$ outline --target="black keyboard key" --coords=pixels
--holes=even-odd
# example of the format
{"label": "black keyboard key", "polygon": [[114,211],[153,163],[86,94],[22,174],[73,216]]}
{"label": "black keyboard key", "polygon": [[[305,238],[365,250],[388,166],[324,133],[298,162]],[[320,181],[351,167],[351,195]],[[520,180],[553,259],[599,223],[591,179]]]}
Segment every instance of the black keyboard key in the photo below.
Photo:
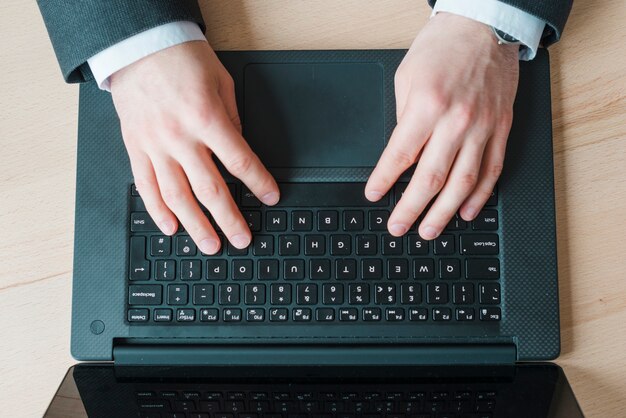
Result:
{"label": "black keyboard key", "polygon": [[242,207],[260,207],[261,203],[257,197],[246,187],[241,187],[241,196],[240,203]]}
{"label": "black keyboard key", "polygon": [[325,237],[322,235],[305,235],[305,255],[310,256],[318,256],[325,255]]}
{"label": "black keyboard key", "polygon": [[214,286],[210,284],[197,284],[193,286],[193,305],[212,305],[214,302]]}
{"label": "black keyboard key", "polygon": [[277,280],[279,277],[279,261],[274,259],[264,260],[258,260],[258,275],[260,280]]}
{"label": "black keyboard key", "polygon": [[233,271],[232,275],[234,280],[251,280],[253,277],[253,260],[249,259],[236,259],[232,261],[232,267]]}
{"label": "black keyboard key", "polygon": [[202,264],[201,260],[182,260],[180,266],[180,279],[186,281],[191,281],[200,280],[202,277]]}
{"label": "black keyboard key", "polygon": [[266,300],[266,292],[264,284],[246,284],[244,288],[244,303],[247,305],[261,305],[265,304]]}
{"label": "black keyboard key", "polygon": [[377,255],[377,235],[358,235],[356,239],[356,251],[357,255],[366,255],[364,256],[371,255],[369,256]]}
{"label": "black keyboard key", "polygon": [[256,256],[270,256],[274,254],[274,240],[273,236],[269,235],[255,235],[253,241],[253,254]]}
{"label": "black keyboard key", "polygon": [[147,322],[149,319],[149,310],[147,309],[129,309],[128,312],[128,321],[131,322]]}
{"label": "black keyboard key", "polygon": [[402,245],[403,241],[403,237],[396,237],[389,235],[382,235],[382,255],[401,255],[403,252],[403,247]]}
{"label": "black keyboard key", "polygon": [[291,286],[290,284],[281,284],[272,284],[270,288],[270,303],[276,305],[287,305],[291,304],[292,295]]}
{"label": "black keyboard key", "polygon": [[483,321],[500,321],[501,319],[501,312],[500,308],[494,307],[488,307],[484,308],[480,308],[480,320]]}
{"label": "black keyboard key", "polygon": [[237,308],[228,308],[223,310],[223,321],[226,322],[240,322],[242,319],[242,313],[241,309]]}
{"label": "black keyboard key", "polygon": [[129,305],[142,305],[146,306],[151,305],[160,305],[162,302],[162,285],[129,285],[129,299],[128,301]]}
{"label": "black keyboard key", "polygon": [[331,210],[318,211],[318,231],[337,231],[338,227],[338,215],[337,211]]}
{"label": "black keyboard key", "polygon": [[351,235],[332,235],[330,238],[330,247],[331,255],[340,256],[351,255]]}
{"label": "black keyboard key", "polygon": [[352,259],[337,259],[335,264],[336,272],[335,277],[339,280],[351,280],[356,279],[357,274],[356,269],[357,267],[356,260]]}
{"label": "black keyboard key", "polygon": [[479,298],[481,304],[499,304],[501,300],[500,287],[499,283],[488,283],[484,284],[479,284]]}
{"label": "black keyboard key", "polygon": [[227,276],[227,260],[207,260],[207,276],[208,280],[226,280]]}
{"label": "black keyboard key", "polygon": [[435,239],[434,248],[435,254],[440,255],[447,255],[454,254],[455,248],[454,239],[455,239],[454,235],[443,234],[439,236],[439,237]]}
{"label": "black keyboard key", "polygon": [[349,284],[349,305],[365,305],[370,303],[370,288],[369,284]]}
{"label": "black keyboard key", "polygon": [[439,275],[441,279],[459,279],[461,276],[461,263],[459,259],[440,259],[439,268]]}
{"label": "black keyboard key", "polygon": [[283,322],[288,320],[288,309],[284,308],[273,308],[269,310],[269,318],[270,322]]}
{"label": "black keyboard key", "polygon": [[283,275],[284,279],[291,280],[299,280],[304,279],[305,271],[305,264],[304,260],[298,259],[288,259],[283,261],[284,270]]}
{"label": "black keyboard key", "polygon": [[150,248],[150,252],[152,256],[159,257],[168,257],[171,253],[171,238],[168,236],[152,236],[150,242],[151,247]]}
{"label": "black keyboard key", "polygon": [[131,232],[161,232],[147,212],[132,212],[131,215],[131,223],[130,228]]}
{"label": "black keyboard key", "polygon": [[491,196],[490,196],[485,205],[486,206],[496,206],[498,201],[498,193],[497,184],[496,186],[492,192]]}
{"label": "black keyboard key", "polygon": [[387,308],[385,312],[385,317],[387,321],[394,322],[403,321],[405,317],[405,312],[403,308]]}
{"label": "black keyboard key", "polygon": [[500,276],[500,269],[499,260],[494,258],[490,259],[473,259],[469,258],[471,259],[466,259],[466,278],[471,279],[498,279]]}
{"label": "black keyboard key", "polygon": [[175,261],[169,260],[157,260],[155,264],[156,264],[156,272],[155,276],[156,280],[161,280],[170,281],[175,279],[175,275],[176,267]]}
{"label": "black keyboard key", "polygon": [[229,242],[228,241],[227,248],[227,254],[230,256],[244,256],[248,255],[248,249],[249,247],[242,248],[238,248],[233,245]]}
{"label": "black keyboard key", "polygon": [[131,196],[139,196],[139,194],[135,184],[131,184]]}
{"label": "black keyboard key", "polygon": [[413,305],[421,303],[421,285],[417,283],[403,283],[401,286],[401,303],[405,305]]}
{"label": "black keyboard key", "polygon": [[149,280],[150,276],[150,262],[146,258],[146,238],[142,237],[130,237],[130,252],[129,275],[130,280],[138,280],[140,281]]}
{"label": "black keyboard key", "polygon": [[457,215],[455,215],[449,222],[445,228],[446,231],[458,231],[465,230],[467,227],[467,222],[461,218]]}
{"label": "black keyboard key", "polygon": [[413,308],[409,309],[409,320],[412,321],[426,321],[428,318],[428,309],[426,308]]}
{"label": "black keyboard key", "polygon": [[188,285],[181,285],[175,284],[168,286],[168,294],[167,303],[170,305],[186,305],[188,301]]}
{"label": "black keyboard key", "polygon": [[429,246],[428,241],[422,239],[416,234],[408,234],[408,251],[409,255],[427,255],[429,251]]}
{"label": "black keyboard key", "polygon": [[432,304],[444,304],[448,303],[448,288],[447,284],[443,283],[428,283],[427,286],[427,303]]}
{"label": "black keyboard key", "polygon": [[279,255],[284,256],[292,256],[300,254],[300,243],[299,236],[295,235],[281,235],[279,238]]}
{"label": "black keyboard key", "polygon": [[358,317],[358,310],[355,308],[341,308],[343,309],[339,309],[339,321],[346,322],[350,322],[357,321]]}
{"label": "black keyboard key", "polygon": [[256,232],[260,231],[262,227],[261,222],[261,213],[256,211],[246,212],[248,211],[243,211],[242,214],[251,232]]}
{"label": "black keyboard key", "polygon": [[495,255],[499,253],[499,237],[495,234],[465,234],[460,236],[461,250],[461,254],[466,255]]}
{"label": "black keyboard key", "polygon": [[331,275],[331,264],[329,259],[311,259],[309,262],[309,277],[313,280],[325,280],[330,279]]}
{"label": "black keyboard key", "polygon": [[393,259],[389,259],[387,263],[387,277],[392,280],[399,279],[399,280],[408,279],[409,275],[409,264],[407,258],[395,258]]}
{"label": "black keyboard key", "polygon": [[472,230],[485,230],[492,231],[498,229],[498,214],[496,210],[485,209],[481,211],[478,215],[472,222]]}
{"label": "black keyboard key", "polygon": [[470,304],[474,303],[474,288],[472,283],[456,283],[453,287],[453,302],[456,304]]}
{"label": "black keyboard key", "polygon": [[387,230],[387,223],[389,216],[389,211],[383,210],[373,210],[369,212],[369,231],[383,231]]}
{"label": "black keyboard key", "polygon": [[406,189],[408,185],[408,183],[397,183],[394,187],[394,203],[397,204],[400,200]]}
{"label": "black keyboard key", "polygon": [[177,312],[176,318],[177,322],[191,322],[195,321],[195,309],[178,309]]}
{"label": "black keyboard key", "polygon": [[433,308],[432,311],[432,315],[433,321],[447,321],[451,320],[451,310],[448,308]]}
{"label": "black keyboard key", "polygon": [[343,231],[362,231],[364,228],[364,216],[363,211],[357,210],[347,210],[343,212]]}
{"label": "black keyboard key", "polygon": [[423,259],[415,258],[413,264],[413,277],[416,279],[433,279],[435,276],[434,259]]}
{"label": "black keyboard key", "polygon": [[291,223],[293,231],[306,231],[304,232],[312,231],[313,227],[313,213],[310,211],[293,211],[292,214],[292,223]]}
{"label": "black keyboard key", "polygon": [[339,283],[338,284],[332,283],[334,284],[324,284],[322,288],[322,303],[325,305],[339,305],[343,304],[344,300],[344,285]]}
{"label": "black keyboard key", "polygon": [[312,313],[310,308],[294,308],[292,312],[292,318],[294,322],[306,322],[311,321],[312,317]]}
{"label": "black keyboard key", "polygon": [[171,309],[155,309],[154,311],[154,315],[153,320],[156,322],[171,322],[173,318],[172,311]]}
{"label": "black keyboard key", "polygon": [[218,288],[218,301],[220,305],[235,305],[239,304],[240,298],[240,288],[239,284],[220,284]]}
{"label": "black keyboard key", "polygon": [[473,321],[474,319],[474,309],[472,308],[457,308],[456,311],[456,320],[459,321]]}
{"label": "black keyboard key", "polygon": [[251,309],[247,309],[246,314],[246,321],[251,322],[263,322],[265,319],[265,310],[260,308],[253,308]]}
{"label": "black keyboard key", "polygon": [[383,267],[381,259],[361,259],[361,278],[368,280],[382,279],[383,275]]}
{"label": "black keyboard key", "polygon": [[375,286],[375,304],[396,304],[396,288],[395,284],[389,283],[391,284],[380,284]]}
{"label": "black keyboard key", "polygon": [[219,310],[214,308],[205,308],[200,310],[200,322],[214,322],[218,321],[219,317]]}
{"label": "black keyboard key", "polygon": [[316,284],[298,284],[296,287],[296,303],[299,305],[313,305],[317,304],[318,297],[317,294],[318,290]]}
{"label": "black keyboard key", "polygon": [[333,308],[317,308],[315,313],[315,317],[316,321],[325,322],[327,322],[334,321],[335,317],[335,312]]}
{"label": "black keyboard key", "polygon": [[381,319],[381,309],[379,308],[363,308],[362,312],[363,314],[363,321],[380,321]]}
{"label": "black keyboard key", "polygon": [[287,230],[287,213],[283,211],[267,211],[266,214],[266,231],[271,232],[279,232]]}

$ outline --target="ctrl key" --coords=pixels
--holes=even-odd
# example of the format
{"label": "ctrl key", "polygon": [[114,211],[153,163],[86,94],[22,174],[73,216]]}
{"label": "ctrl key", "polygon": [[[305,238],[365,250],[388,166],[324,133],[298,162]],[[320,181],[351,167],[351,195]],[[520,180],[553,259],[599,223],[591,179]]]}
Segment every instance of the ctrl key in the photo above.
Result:
{"label": "ctrl key", "polygon": [[493,307],[490,307],[486,308],[481,308],[480,311],[480,320],[483,321],[500,321],[501,319],[501,309],[499,308]]}
{"label": "ctrl key", "polygon": [[128,312],[128,321],[131,322],[147,322],[149,318],[149,313],[148,309],[129,309]]}

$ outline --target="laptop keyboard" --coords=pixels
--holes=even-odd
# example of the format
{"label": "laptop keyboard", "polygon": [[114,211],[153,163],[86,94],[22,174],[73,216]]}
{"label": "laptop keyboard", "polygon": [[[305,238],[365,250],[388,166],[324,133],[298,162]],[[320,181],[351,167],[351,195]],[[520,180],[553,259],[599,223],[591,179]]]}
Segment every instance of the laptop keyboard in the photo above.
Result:
{"label": "laptop keyboard", "polygon": [[164,390],[156,392],[151,390],[137,391],[137,400],[141,418],[148,418],[281,418],[285,417],[294,418],[316,417],[321,418],[341,417],[348,418],[362,417],[413,418],[492,418],[496,405],[496,392],[491,390],[475,392],[464,390],[450,392],[446,391],[388,391],[382,392],[374,390],[364,391],[338,392],[327,390],[321,392],[306,390],[296,392],[286,391],[223,391],[217,390],[205,392],[191,390],[185,391]]}
{"label": "laptop keyboard", "polygon": [[380,202],[372,203],[363,197],[364,183],[280,183],[281,201],[274,207],[263,206],[241,183],[228,185],[253,234],[252,244],[244,250],[235,249],[220,235],[222,244],[219,254],[203,255],[182,228],[172,237],[162,235],[148,214],[134,186],[130,190],[128,298],[127,321],[134,324],[216,324],[352,323],[357,322],[406,324],[419,322],[470,323],[501,320],[501,303],[497,188],[474,222],[466,222],[456,215],[439,238],[432,241],[422,240],[415,231],[397,239],[386,231],[387,219],[407,184],[398,183]]}

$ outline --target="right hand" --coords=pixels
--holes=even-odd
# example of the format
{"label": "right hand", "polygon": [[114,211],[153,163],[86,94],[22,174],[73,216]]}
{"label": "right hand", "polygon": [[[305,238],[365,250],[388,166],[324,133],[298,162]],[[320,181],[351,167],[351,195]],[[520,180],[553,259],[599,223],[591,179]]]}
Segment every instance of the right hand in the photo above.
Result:
{"label": "right hand", "polygon": [[251,240],[251,233],[212,157],[213,152],[229,172],[241,180],[265,205],[275,205],[279,199],[279,190],[275,181],[241,135],[241,125],[236,106],[233,81],[207,42],[194,41],[171,47],[148,56],[115,73],[111,78],[111,93],[120,120],[122,133],[129,156],[136,186],[150,215],[164,234],[172,236],[178,229],[178,219],[203,253],[214,254],[220,249],[220,241],[213,227],[203,212],[195,197],[206,207],[229,241],[237,248],[246,248]]}

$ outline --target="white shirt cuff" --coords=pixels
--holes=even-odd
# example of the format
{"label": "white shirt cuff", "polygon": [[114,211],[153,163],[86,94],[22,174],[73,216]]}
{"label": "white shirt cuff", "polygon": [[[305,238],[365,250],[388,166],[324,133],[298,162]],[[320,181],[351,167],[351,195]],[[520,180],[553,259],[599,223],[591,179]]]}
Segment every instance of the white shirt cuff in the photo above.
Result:
{"label": "white shirt cuff", "polygon": [[166,48],[190,41],[202,40],[206,41],[204,34],[196,23],[185,21],[178,21],[165,24],[152,28],[121,41],[96,54],[87,61],[100,89],[110,91],[110,76],[121,69],[147,56]]}
{"label": "white shirt cuff", "polygon": [[502,2],[495,0],[467,1],[466,0],[437,0],[432,13],[431,17],[440,12],[447,12],[466,17],[496,28],[519,40],[526,48],[521,48],[519,58],[522,60],[530,60],[535,57],[546,23],[546,22],[526,12]]}

